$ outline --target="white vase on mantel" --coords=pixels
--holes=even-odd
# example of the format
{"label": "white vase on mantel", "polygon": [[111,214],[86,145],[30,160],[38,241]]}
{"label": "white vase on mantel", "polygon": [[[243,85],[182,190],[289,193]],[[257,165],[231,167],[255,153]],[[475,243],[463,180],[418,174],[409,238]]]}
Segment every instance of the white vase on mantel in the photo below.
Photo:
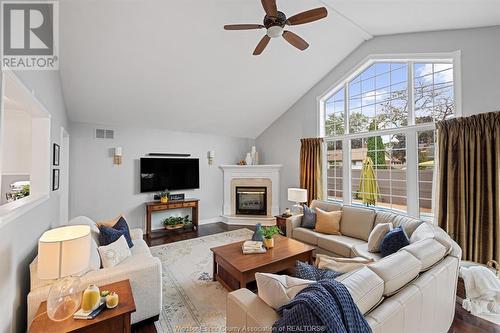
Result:
{"label": "white vase on mantel", "polygon": [[248,165],[252,165],[253,159],[252,161],[251,153],[247,153],[245,160],[247,166]]}

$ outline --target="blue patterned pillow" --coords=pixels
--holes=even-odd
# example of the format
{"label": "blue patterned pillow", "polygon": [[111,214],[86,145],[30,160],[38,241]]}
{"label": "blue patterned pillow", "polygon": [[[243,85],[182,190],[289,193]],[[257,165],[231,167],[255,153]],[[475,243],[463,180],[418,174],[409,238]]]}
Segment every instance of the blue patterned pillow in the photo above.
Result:
{"label": "blue patterned pillow", "polygon": [[382,240],[380,246],[380,251],[383,257],[387,256],[396,252],[400,249],[408,245],[409,245],[409,241],[402,227],[397,227],[387,233]]}
{"label": "blue patterned pillow", "polygon": [[315,209],[309,208],[307,205],[303,205],[303,215],[301,221],[301,227],[307,228],[310,229],[314,229],[316,224],[316,213]]}
{"label": "blue patterned pillow", "polygon": [[123,235],[125,238],[129,247],[132,248],[134,244],[132,242],[128,225],[126,221],[123,217],[120,217],[113,227],[99,226],[100,233],[99,236],[99,240],[100,246],[108,245],[116,241]]}
{"label": "blue patterned pillow", "polygon": [[329,270],[320,269],[314,266],[300,261],[296,261],[296,271],[295,273],[296,277],[307,280],[317,281],[325,279],[333,279],[343,274]]}

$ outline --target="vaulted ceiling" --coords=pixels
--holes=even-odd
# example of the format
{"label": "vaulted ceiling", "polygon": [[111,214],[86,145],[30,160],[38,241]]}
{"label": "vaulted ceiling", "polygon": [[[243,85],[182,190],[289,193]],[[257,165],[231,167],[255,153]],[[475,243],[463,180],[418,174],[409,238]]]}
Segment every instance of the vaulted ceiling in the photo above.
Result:
{"label": "vaulted ceiling", "polygon": [[278,8],[289,16],[304,10],[326,5],[330,13],[325,20],[289,28],[309,42],[310,47],[302,53],[282,40],[272,40],[261,56],[253,56],[252,52],[265,30],[225,31],[222,25],[230,23],[262,23],[264,12],[259,0],[112,0],[66,0],[60,2],[60,69],[69,118],[74,121],[114,125],[127,125],[246,137],[256,137],[337,64],[364,41],[376,35],[494,25],[500,24],[500,1],[494,0],[287,0],[277,0]]}

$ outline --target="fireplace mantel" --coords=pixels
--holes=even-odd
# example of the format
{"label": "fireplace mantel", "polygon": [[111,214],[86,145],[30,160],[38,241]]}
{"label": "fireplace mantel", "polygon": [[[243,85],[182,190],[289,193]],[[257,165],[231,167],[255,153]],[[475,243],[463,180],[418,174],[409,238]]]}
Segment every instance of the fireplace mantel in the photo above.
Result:
{"label": "fireplace mantel", "polygon": [[[223,200],[223,221],[229,224],[254,224],[258,223],[270,225],[274,224],[275,220],[273,216],[279,214],[280,209],[279,205],[280,201],[279,194],[280,196],[280,170],[283,166],[274,164],[272,165],[250,165],[246,166],[234,165],[219,165],[223,172],[223,187],[224,191]],[[270,183],[268,190],[268,213],[266,216],[258,215],[236,215],[233,207],[235,202],[234,191],[235,182],[243,182],[247,185],[252,185],[252,180],[255,180],[255,186],[262,186],[264,182]]]}

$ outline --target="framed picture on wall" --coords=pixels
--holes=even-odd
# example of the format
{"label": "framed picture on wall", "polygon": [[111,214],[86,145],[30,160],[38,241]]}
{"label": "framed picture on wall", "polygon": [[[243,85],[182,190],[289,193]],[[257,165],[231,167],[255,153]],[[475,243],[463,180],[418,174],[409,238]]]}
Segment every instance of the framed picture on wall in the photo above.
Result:
{"label": "framed picture on wall", "polygon": [[60,146],[58,144],[54,143],[53,146],[53,165],[55,166],[59,166],[60,154]]}
{"label": "framed picture on wall", "polygon": [[60,170],[58,169],[53,169],[52,182],[52,190],[55,191],[59,189],[60,174]]}

